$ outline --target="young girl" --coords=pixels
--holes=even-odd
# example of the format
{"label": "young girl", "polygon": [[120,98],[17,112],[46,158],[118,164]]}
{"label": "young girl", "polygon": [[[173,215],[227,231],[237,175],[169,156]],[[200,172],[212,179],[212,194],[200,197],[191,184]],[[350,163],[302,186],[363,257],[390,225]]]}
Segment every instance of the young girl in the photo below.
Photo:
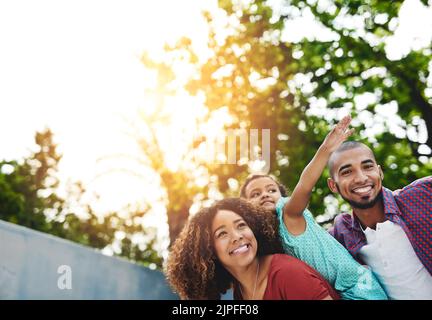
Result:
{"label": "young girl", "polygon": [[330,300],[339,298],[336,292],[318,273],[305,263],[293,257],[284,254],[277,231],[274,227],[277,223],[275,216],[269,212],[251,204],[244,200],[238,198],[221,200],[209,208],[203,209],[190,219],[187,225],[172,246],[166,268],[166,274],[169,282],[182,299],[218,299],[233,283],[235,299],[270,300],[290,300],[294,299],[309,300]]}
{"label": "young girl", "polygon": [[269,175],[254,175],[248,178],[241,188],[241,196],[254,204],[270,210],[276,210],[279,226],[279,232],[285,251],[295,257],[305,262],[318,271],[341,295],[342,299],[387,299],[386,294],[371,271],[357,263],[345,248],[327,232],[315,222],[312,214],[306,209],[312,190],[322,173],[331,153],[335,150],[352,134],[353,130],[348,129],[351,118],[348,116],[343,118],[327,136],[314,157],[304,170],[290,198],[288,198],[284,187],[277,181]]}

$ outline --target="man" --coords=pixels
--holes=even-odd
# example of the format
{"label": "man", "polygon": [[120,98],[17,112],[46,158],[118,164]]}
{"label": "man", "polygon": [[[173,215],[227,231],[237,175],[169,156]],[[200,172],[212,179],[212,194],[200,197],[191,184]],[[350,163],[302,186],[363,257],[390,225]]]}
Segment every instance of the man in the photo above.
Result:
{"label": "man", "polygon": [[377,164],[372,150],[364,144],[353,141],[349,141],[342,144],[331,156],[328,163],[331,178],[328,179],[328,185],[332,192],[337,193],[352,206],[352,214],[346,213],[337,216],[333,227],[330,232],[360,263],[367,264],[377,276],[387,293],[390,299],[432,299],[432,176],[425,177],[414,182],[400,190],[392,191],[382,186],[383,174],[381,167]]}

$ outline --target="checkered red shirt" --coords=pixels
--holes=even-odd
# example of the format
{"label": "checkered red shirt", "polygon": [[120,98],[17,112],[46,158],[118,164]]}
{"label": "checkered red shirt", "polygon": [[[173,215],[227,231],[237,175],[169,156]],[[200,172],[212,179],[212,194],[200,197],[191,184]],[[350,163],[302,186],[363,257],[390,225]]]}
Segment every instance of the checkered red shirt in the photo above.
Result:
{"label": "checkered red shirt", "polygon": [[[405,232],[411,243],[417,255],[427,270],[432,276],[432,175],[418,180],[400,190],[392,191],[383,187],[383,197],[385,217],[389,220],[400,225]],[[364,264],[361,260],[358,254],[360,249],[367,244],[365,234],[361,231],[358,219],[349,213],[345,213],[338,215],[335,219],[334,226],[328,231],[343,245],[344,245],[355,259]]]}

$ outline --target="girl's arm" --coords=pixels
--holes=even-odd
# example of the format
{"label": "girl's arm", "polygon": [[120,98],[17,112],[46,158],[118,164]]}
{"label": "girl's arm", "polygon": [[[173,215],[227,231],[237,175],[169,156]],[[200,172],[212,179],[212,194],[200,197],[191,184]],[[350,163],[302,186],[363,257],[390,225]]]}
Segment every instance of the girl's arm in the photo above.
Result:
{"label": "girl's arm", "polygon": [[309,202],[313,187],[314,187],[321,175],[325,167],[332,152],[334,152],[354,131],[354,129],[348,129],[351,121],[351,116],[345,116],[330,132],[326,137],[313,158],[303,171],[297,184],[290,198],[284,207],[284,215],[290,217],[300,217],[307,206]]}

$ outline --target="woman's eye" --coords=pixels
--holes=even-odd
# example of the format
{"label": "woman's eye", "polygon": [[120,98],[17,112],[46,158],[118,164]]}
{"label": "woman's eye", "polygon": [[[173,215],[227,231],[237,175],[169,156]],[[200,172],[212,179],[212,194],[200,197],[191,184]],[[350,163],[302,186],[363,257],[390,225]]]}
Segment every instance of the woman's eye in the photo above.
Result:
{"label": "woman's eye", "polygon": [[259,194],[260,193],[254,193],[250,196],[253,198],[257,197]]}
{"label": "woman's eye", "polygon": [[276,192],[276,189],[273,189],[269,190],[269,192],[274,193]]}
{"label": "woman's eye", "polygon": [[217,238],[220,238],[226,235],[226,233],[227,232],[224,231],[220,232],[217,236]]}

